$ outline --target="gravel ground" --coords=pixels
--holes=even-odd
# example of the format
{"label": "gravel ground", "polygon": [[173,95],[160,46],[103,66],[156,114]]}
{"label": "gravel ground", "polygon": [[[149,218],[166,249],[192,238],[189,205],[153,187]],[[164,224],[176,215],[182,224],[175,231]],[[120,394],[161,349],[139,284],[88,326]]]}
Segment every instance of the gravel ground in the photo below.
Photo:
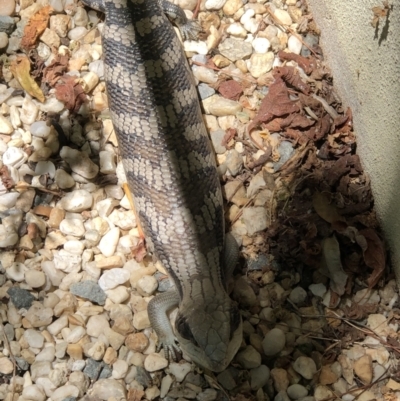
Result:
{"label": "gravel ground", "polygon": [[[303,105],[308,120],[320,121],[317,109],[328,115],[329,124],[350,121],[333,92],[331,79],[318,44],[318,31],[303,1],[289,0],[245,3],[241,0],[208,0],[202,2],[198,16],[205,33],[199,42],[184,42],[205,112],[205,118],[215,150],[225,196],[228,225],[241,247],[242,257],[232,284],[232,296],[239,304],[244,324],[244,341],[230,368],[212,378],[188,361],[169,362],[156,349],[157,338],[149,324],[146,305],[153,295],[170,287],[163,268],[146,254],[132,209],[123,188],[124,178],[105,93],[100,33],[104,16],[73,1],[0,0],[0,300],[0,400],[62,401],[67,400],[190,400],[209,401],[227,399],[285,400],[400,400],[400,378],[397,374],[399,308],[395,283],[388,274],[368,287],[362,275],[356,278],[338,262],[332,267],[328,251],[343,246],[342,238],[329,237],[314,255],[328,255],[328,274],[308,273],[300,268],[300,257],[290,260],[274,255],[273,224],[282,221],[289,201],[304,190],[297,180],[289,197],[285,171],[296,171],[311,139],[320,144],[322,137],[303,138],[305,132],[266,128],[267,118],[259,112],[262,99],[272,96],[272,83],[277,80],[276,71],[288,80],[286,66],[300,76],[303,86],[293,80],[286,99],[294,101],[300,92],[317,95],[318,107]],[[197,1],[183,0],[179,3],[192,17]],[[362,177],[353,158],[352,183]],[[343,143],[354,145],[354,136],[349,128]],[[320,220],[329,221],[324,212],[313,203]],[[332,138],[340,131],[328,129],[323,138]],[[307,72],[304,57],[315,61]],[[295,244],[287,241],[287,256]],[[286,59],[288,53],[303,57]],[[321,156],[325,148],[319,147],[317,153]],[[301,233],[301,226],[291,228]],[[329,143],[332,148],[338,135]]]}

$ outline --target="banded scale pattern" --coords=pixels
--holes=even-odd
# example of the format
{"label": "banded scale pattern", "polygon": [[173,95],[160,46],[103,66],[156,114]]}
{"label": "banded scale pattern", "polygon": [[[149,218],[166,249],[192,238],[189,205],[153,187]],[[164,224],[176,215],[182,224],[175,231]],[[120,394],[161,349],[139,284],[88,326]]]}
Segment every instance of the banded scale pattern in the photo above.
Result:
{"label": "banded scale pattern", "polygon": [[102,35],[106,85],[111,113],[129,186],[133,194],[136,211],[145,234],[148,247],[162,263],[175,283],[177,293],[167,294],[167,299],[157,296],[149,306],[149,317],[164,348],[174,356],[177,349],[174,335],[167,320],[159,314],[178,303],[179,309],[175,332],[183,351],[199,364],[214,371],[223,370],[233,357],[241,343],[238,334],[241,324],[239,312],[226,293],[223,278],[224,221],[222,196],[214,156],[202,117],[193,79],[181,45],[163,10],[176,15],[185,23],[186,18],[181,10],[172,4],[155,0],[112,0],[98,1],[84,0],[85,4],[107,14]]}

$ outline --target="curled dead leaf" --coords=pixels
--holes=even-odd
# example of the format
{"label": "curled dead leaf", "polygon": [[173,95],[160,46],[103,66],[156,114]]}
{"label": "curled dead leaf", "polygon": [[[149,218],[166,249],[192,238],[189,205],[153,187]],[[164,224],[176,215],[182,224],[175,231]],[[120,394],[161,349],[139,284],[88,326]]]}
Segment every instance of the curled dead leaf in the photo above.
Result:
{"label": "curled dead leaf", "polygon": [[318,191],[314,193],[312,203],[313,201],[313,206],[318,215],[323,219],[328,222],[332,224],[338,221],[344,221],[344,219],[339,213],[336,206],[332,203],[329,194],[325,193],[320,193]]}
{"label": "curled dead leaf", "polygon": [[24,29],[24,33],[21,42],[21,47],[25,49],[29,50],[35,47],[37,41],[40,36],[46,29],[50,18],[50,14],[53,10],[51,6],[45,6],[33,15],[29,20]]}
{"label": "curled dead leaf", "polygon": [[346,283],[349,276],[344,272],[341,261],[341,257],[339,244],[335,236],[333,236],[323,240],[322,253],[323,256],[322,261],[323,271],[330,279],[330,285],[331,289],[339,295],[343,295],[345,293]]}
{"label": "curled dead leaf", "polygon": [[29,59],[25,56],[19,55],[16,59],[11,62],[10,68],[12,73],[17,80],[27,93],[33,97],[37,98],[41,102],[45,102],[45,97],[42,91],[36,82],[30,75],[30,63]]}

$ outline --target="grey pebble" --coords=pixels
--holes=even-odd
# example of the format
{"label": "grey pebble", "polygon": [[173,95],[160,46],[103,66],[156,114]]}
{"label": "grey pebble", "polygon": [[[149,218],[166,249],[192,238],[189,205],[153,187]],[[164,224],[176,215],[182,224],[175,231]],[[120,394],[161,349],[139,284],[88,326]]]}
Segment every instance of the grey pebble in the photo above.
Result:
{"label": "grey pebble", "polygon": [[15,333],[14,328],[11,324],[7,323],[4,327],[4,333],[5,333],[8,340],[9,341],[13,341]]}
{"label": "grey pebble", "polygon": [[157,280],[158,284],[158,286],[157,290],[160,292],[165,292],[173,288],[173,285],[169,279],[162,273],[157,271],[154,275],[154,276]]}
{"label": "grey pebble", "polygon": [[278,147],[278,151],[281,157],[280,158],[278,162],[274,163],[273,164],[274,169],[275,173],[287,160],[289,160],[292,155],[294,151],[293,147],[291,143],[287,141],[282,141]]}
{"label": "grey pebble", "polygon": [[90,280],[74,283],[70,288],[70,292],[73,294],[89,300],[96,303],[100,305],[104,305],[107,297],[105,293],[97,283]]}
{"label": "grey pebble", "polygon": [[220,129],[210,133],[210,135],[212,143],[214,149],[217,154],[222,154],[226,152],[226,147],[222,145],[222,140],[224,139],[225,135],[226,134],[224,130]]}
{"label": "grey pebble", "polygon": [[248,270],[261,270],[265,267],[269,265],[269,261],[268,257],[264,254],[260,254],[258,255],[257,255],[256,259],[249,259],[247,262],[247,266]]}
{"label": "grey pebble", "polygon": [[106,379],[112,376],[112,367],[106,364],[103,364],[103,367],[99,376],[99,379]]}
{"label": "grey pebble", "polygon": [[234,149],[232,149],[227,152],[226,163],[227,168],[232,176],[236,176],[240,171],[243,165],[243,159],[241,155]]}
{"label": "grey pebble", "polygon": [[275,396],[274,401],[290,401],[290,399],[286,392],[285,391],[281,391]]}
{"label": "grey pebble", "polygon": [[265,356],[273,356],[278,354],[285,348],[286,338],[284,332],[278,328],[274,328],[267,333],[264,338],[262,344]]}
{"label": "grey pebble", "polygon": [[137,372],[135,378],[136,381],[140,384],[146,388],[151,386],[152,384],[152,379],[150,375],[143,367],[137,366]]}
{"label": "grey pebble", "polygon": [[301,287],[295,287],[291,292],[289,296],[290,301],[297,305],[297,304],[301,304],[306,300],[307,296],[307,292]]}
{"label": "grey pebble", "polygon": [[30,366],[28,362],[23,358],[21,357],[16,357],[15,355],[15,360],[18,366],[18,368],[24,371],[26,371],[28,370]]}
{"label": "grey pebble", "polygon": [[200,83],[197,87],[200,98],[203,100],[210,97],[215,94],[215,90],[205,83]]}
{"label": "grey pebble", "polygon": [[209,388],[208,388],[204,390],[204,391],[197,395],[196,399],[199,401],[213,401],[217,398],[218,394],[218,393],[215,389]]}
{"label": "grey pebble", "polygon": [[242,60],[247,58],[251,55],[253,51],[251,43],[242,41],[242,40],[232,38],[228,38],[219,45],[218,49],[223,56],[227,58],[231,61],[234,62],[238,60]]}
{"label": "grey pebble", "polygon": [[311,53],[309,49],[310,48],[312,49],[316,47],[319,43],[319,36],[309,33],[308,32],[304,39],[302,40],[304,41],[306,45],[303,45],[302,48],[301,52],[301,56],[306,57],[310,55]]}
{"label": "grey pebble", "polygon": [[15,22],[13,18],[8,16],[0,16],[0,32],[4,32],[8,34],[11,34],[13,31],[15,26]]}
{"label": "grey pebble", "polygon": [[63,399],[63,401],[76,401],[77,398],[72,396],[70,397],[66,397],[68,398]]}
{"label": "grey pebble", "polygon": [[252,390],[257,390],[265,386],[267,383],[270,377],[270,369],[265,365],[261,365],[258,367],[250,370],[250,377],[251,381],[250,382]]}
{"label": "grey pebble", "polygon": [[241,365],[243,368],[248,369],[256,368],[256,367],[260,366],[261,362],[261,355],[253,346],[249,345],[245,349],[241,351],[237,354],[236,359]]}
{"label": "grey pebble", "polygon": [[298,400],[308,395],[308,390],[303,386],[299,384],[294,384],[290,386],[289,386],[287,390],[287,393],[292,400]]}
{"label": "grey pebble", "polygon": [[180,398],[195,399],[196,397],[196,393],[192,390],[188,388],[186,388],[182,386],[178,386],[171,389],[167,395],[170,397],[175,398],[173,399]]}
{"label": "grey pebble", "polygon": [[11,300],[16,308],[19,309],[23,308],[28,309],[31,307],[32,303],[35,299],[35,297],[28,291],[27,290],[16,287],[10,287],[7,291],[8,295],[10,296]]}
{"label": "grey pebble", "polygon": [[103,366],[103,362],[96,361],[90,358],[89,357],[86,361],[86,365],[83,371],[90,379],[97,379]]}
{"label": "grey pebble", "polygon": [[217,379],[224,389],[229,390],[233,390],[236,386],[236,381],[232,373],[233,373],[231,369],[226,369],[226,370],[218,374]]}
{"label": "grey pebble", "polygon": [[8,35],[4,32],[0,32],[0,49],[4,49],[7,48],[9,42],[8,37]]}

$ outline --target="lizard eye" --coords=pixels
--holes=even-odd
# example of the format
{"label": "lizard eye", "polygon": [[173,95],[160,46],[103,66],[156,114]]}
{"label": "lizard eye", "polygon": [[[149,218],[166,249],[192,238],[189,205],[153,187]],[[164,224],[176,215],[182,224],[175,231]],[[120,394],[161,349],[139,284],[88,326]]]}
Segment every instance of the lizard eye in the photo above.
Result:
{"label": "lizard eye", "polygon": [[230,317],[230,340],[232,339],[234,334],[239,327],[241,322],[241,316],[238,308],[236,304],[233,304],[231,308]]}
{"label": "lizard eye", "polygon": [[176,329],[179,333],[181,337],[189,341],[198,346],[198,344],[194,337],[189,325],[184,317],[180,315],[178,315],[175,325]]}

